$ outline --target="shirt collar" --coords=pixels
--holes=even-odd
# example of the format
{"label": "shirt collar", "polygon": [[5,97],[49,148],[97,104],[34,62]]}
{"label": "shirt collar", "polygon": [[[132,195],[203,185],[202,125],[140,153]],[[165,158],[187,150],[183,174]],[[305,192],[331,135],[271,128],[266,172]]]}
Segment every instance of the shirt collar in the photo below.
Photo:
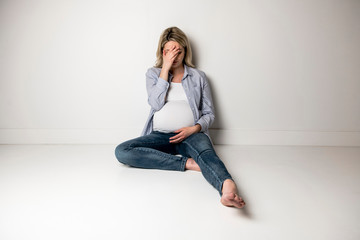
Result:
{"label": "shirt collar", "polygon": [[189,75],[191,75],[188,70],[189,70],[187,65],[185,63],[184,65],[184,74],[183,79],[184,79]]}

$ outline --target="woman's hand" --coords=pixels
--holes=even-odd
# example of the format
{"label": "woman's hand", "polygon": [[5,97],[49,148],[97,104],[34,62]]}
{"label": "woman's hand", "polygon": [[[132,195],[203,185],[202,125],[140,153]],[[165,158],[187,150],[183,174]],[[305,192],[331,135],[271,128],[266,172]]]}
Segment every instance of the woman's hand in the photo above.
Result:
{"label": "woman's hand", "polygon": [[163,68],[167,70],[171,70],[170,69],[174,61],[179,54],[179,53],[181,49],[176,47],[175,45],[168,50],[163,50]]}
{"label": "woman's hand", "polygon": [[198,124],[194,125],[196,126],[189,127],[185,127],[178,130],[174,131],[174,133],[178,133],[178,134],[172,137],[170,137],[170,143],[179,143],[181,142],[191,135],[195,133],[200,132],[201,128],[202,127]]}

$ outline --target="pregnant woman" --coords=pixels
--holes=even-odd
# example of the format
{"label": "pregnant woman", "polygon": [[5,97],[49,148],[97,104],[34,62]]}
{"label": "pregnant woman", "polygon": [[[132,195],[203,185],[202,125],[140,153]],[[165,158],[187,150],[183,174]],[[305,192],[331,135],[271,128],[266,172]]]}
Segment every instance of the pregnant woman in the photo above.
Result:
{"label": "pregnant woman", "polygon": [[141,136],[123,143],[116,147],[115,154],[119,162],[133,167],[142,168],[183,171],[188,170],[200,171],[208,182],[217,189],[221,197],[220,201],[223,205],[240,208],[244,207],[245,203],[238,193],[235,183],[223,163],[217,155],[212,145],[208,130],[215,118],[210,88],[205,74],[192,64],[192,51],[188,40],[183,31],[176,27],[165,29],[160,38],[157,51],[157,61],[155,66],[147,70],[146,77],[146,85],[148,96],[148,102],[151,107],[151,111]]}

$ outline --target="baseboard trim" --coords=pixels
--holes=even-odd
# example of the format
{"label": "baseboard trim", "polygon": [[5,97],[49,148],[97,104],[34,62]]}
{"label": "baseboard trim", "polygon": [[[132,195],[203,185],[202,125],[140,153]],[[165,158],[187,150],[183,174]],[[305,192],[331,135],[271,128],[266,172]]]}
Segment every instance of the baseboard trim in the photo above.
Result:
{"label": "baseboard trim", "polygon": [[[356,131],[275,131],[263,131],[231,129],[211,129],[210,133],[214,144],[225,145],[265,145],[320,146],[360,146],[360,132]],[[128,128],[126,129],[0,129],[0,144],[117,144],[132,138],[138,137],[142,129]]]}
{"label": "baseboard trim", "polygon": [[354,131],[305,131],[266,131],[244,130],[221,130],[215,129],[211,131],[211,136],[215,139],[214,144],[237,145],[280,145],[303,146],[360,146],[360,132]]}

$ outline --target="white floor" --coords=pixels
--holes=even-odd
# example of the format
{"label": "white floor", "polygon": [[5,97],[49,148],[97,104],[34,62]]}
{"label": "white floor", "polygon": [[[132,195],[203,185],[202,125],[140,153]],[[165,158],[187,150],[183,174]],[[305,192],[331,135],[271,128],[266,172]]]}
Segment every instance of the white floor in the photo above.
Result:
{"label": "white floor", "polygon": [[247,203],[246,208],[239,210],[220,205],[218,192],[197,172],[179,172],[130,168],[118,163],[114,155],[115,145],[0,145],[0,240],[21,239],[143,239],[149,240],[226,239],[262,239],[291,240],[316,239],[337,240],[360,239],[360,148],[344,147],[297,147],[275,146],[216,146],[217,153],[223,160],[236,181],[242,196]]}

